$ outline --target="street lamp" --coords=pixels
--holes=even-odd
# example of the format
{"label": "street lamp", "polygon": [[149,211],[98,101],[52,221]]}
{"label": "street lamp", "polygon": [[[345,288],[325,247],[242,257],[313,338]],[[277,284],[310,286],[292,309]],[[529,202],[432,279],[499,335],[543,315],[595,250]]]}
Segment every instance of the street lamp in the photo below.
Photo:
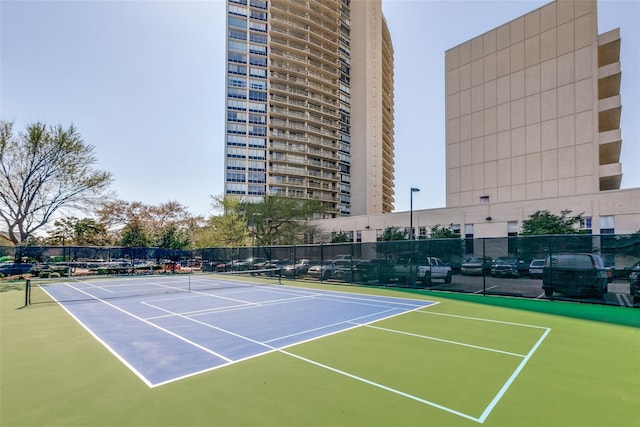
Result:
{"label": "street lamp", "polygon": [[415,187],[411,187],[410,198],[410,240],[414,240],[413,219],[413,193],[418,191],[419,193],[420,189]]}

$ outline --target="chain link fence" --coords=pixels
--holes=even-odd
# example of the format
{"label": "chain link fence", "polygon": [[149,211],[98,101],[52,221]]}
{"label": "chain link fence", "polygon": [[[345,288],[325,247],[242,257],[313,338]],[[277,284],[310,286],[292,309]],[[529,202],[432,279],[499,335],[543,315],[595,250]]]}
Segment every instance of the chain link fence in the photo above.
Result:
{"label": "chain link fence", "polygon": [[[204,272],[248,271],[258,275],[261,269],[280,268],[284,278],[314,282],[402,288],[419,288],[442,291],[535,298],[551,298],[593,303],[640,307],[640,235],[579,235],[523,236],[501,238],[404,240],[386,242],[283,246],[237,247],[176,250],[159,248],[44,246],[0,247],[0,275],[5,280],[18,277],[47,278],[69,276],[152,274],[194,274]],[[585,258],[567,257],[575,254],[589,254],[589,262]]]}

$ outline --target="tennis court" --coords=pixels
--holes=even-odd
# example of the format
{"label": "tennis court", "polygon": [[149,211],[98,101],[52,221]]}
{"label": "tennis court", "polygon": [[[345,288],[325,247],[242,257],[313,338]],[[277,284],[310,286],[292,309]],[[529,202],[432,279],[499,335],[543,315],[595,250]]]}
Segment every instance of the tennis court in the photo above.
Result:
{"label": "tennis court", "polygon": [[[152,388],[269,353],[276,352],[326,371],[327,375],[339,375],[395,397],[411,400],[471,421],[483,423],[504,395],[550,332],[546,327],[428,311],[436,303],[432,301],[351,293],[240,281],[236,278],[194,276],[190,277],[169,276],[165,277],[103,279],[60,283],[41,287],[113,354],[145,383]],[[402,365],[389,370],[389,361],[396,359],[402,354]]]}
{"label": "tennis court", "polygon": [[[635,426],[640,415],[637,403],[638,376],[638,312],[634,309],[464,295],[419,291],[412,292],[318,284],[313,286],[270,280],[268,285],[224,283],[232,278],[218,277],[219,283],[178,282],[169,276],[154,284],[156,293],[135,289],[150,278],[107,278],[88,282],[40,283],[33,286],[33,305],[24,307],[25,289],[9,284],[0,292],[1,398],[0,424],[17,426],[199,426],[206,425],[407,426],[430,425],[464,427],[481,424],[490,427],[557,425],[606,426]],[[44,294],[44,289],[64,300],[57,304]],[[324,329],[323,333],[301,337],[314,328]],[[209,361],[195,370],[199,358]],[[181,351],[168,352],[166,347],[177,346]],[[343,323],[343,329],[332,329],[335,323]]]}
{"label": "tennis court", "polygon": [[167,276],[161,277],[77,281],[41,287],[94,336],[146,383],[153,387],[303,342],[425,307],[434,303],[425,301],[353,295],[328,291],[313,291],[277,285],[265,285],[224,278]]}

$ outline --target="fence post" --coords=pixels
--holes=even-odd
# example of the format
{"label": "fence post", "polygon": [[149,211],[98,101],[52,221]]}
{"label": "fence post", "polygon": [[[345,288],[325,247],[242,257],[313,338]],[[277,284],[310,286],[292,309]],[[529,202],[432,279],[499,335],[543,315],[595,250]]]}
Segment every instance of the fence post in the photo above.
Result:
{"label": "fence post", "polygon": [[25,290],[25,304],[23,305],[27,306],[30,305],[30,299],[31,285],[31,281],[30,279],[26,279]]}
{"label": "fence post", "polygon": [[482,254],[482,266],[483,286],[483,295],[487,296],[486,295],[486,274],[484,266],[485,261],[486,257],[486,245],[485,247],[486,238],[482,238],[483,247]]}

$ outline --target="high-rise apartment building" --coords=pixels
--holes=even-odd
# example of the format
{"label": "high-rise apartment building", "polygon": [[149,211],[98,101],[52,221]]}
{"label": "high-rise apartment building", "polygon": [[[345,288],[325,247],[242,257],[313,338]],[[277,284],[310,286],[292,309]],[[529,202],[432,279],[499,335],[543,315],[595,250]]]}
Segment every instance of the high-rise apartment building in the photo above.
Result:
{"label": "high-rise apartment building", "polygon": [[225,151],[225,194],[256,200],[268,194],[321,200],[329,217],[390,212],[393,208],[393,50],[379,0],[227,0],[227,69]]}
{"label": "high-rise apartment building", "polygon": [[619,189],[622,175],[620,162],[621,134],[619,127],[621,110],[620,89],[620,40],[619,29],[599,35],[597,27],[597,5],[595,0],[557,0],[456,47],[446,51],[446,109],[447,207],[536,200],[597,193],[601,191]]}

